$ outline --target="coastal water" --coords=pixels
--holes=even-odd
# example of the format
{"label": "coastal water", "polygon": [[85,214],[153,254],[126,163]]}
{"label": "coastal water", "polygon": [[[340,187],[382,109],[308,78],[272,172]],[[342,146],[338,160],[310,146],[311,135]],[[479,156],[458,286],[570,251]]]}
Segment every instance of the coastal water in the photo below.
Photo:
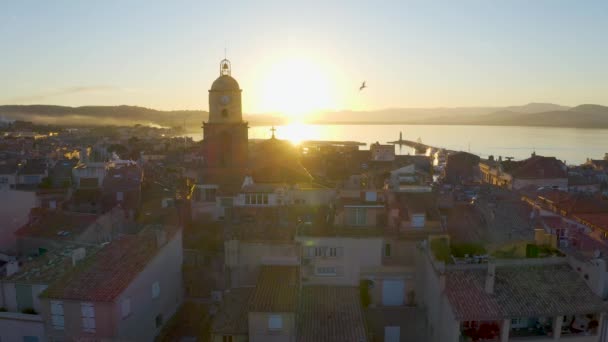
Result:
{"label": "coastal water", "polygon": [[[377,141],[382,143],[398,140],[400,131],[403,135],[403,139],[415,141],[419,139],[425,144],[455,150],[469,151],[484,157],[491,155],[523,159],[529,157],[534,150],[539,155],[554,156],[571,164],[582,164],[587,158],[600,159],[608,152],[608,129],[587,129],[507,126],[469,126],[447,125],[325,125],[291,124],[283,126],[276,126],[276,137],[298,143],[305,140],[345,140],[366,143],[361,149],[369,148],[369,144]],[[269,139],[272,133],[270,126],[252,126],[249,131],[249,139]],[[400,150],[398,146],[395,151],[400,154],[407,154],[413,151],[405,146]],[[188,134],[196,140],[202,139],[202,132],[198,134]]]}

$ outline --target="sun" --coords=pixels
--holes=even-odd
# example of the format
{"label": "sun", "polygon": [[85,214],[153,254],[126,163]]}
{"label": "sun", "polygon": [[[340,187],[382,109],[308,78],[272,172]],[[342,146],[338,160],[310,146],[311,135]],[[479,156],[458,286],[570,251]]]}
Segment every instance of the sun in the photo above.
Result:
{"label": "sun", "polygon": [[263,107],[268,108],[275,112],[279,112],[288,117],[291,121],[300,122],[304,120],[307,114],[332,107],[333,92],[332,80],[327,71],[319,64],[310,59],[300,58],[289,58],[274,64],[263,77],[261,98]]}

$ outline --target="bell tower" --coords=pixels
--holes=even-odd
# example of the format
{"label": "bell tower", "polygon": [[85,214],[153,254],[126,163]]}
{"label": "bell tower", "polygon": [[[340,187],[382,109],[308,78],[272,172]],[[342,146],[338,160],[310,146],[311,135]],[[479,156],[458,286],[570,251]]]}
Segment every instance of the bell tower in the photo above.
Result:
{"label": "bell tower", "polygon": [[203,123],[203,155],[204,159],[203,176],[203,183],[222,184],[234,183],[240,184],[246,172],[248,161],[248,124],[242,118],[241,90],[239,84],[232,76],[231,62],[225,59],[220,62],[219,76],[213,83],[209,92],[209,121]]}
{"label": "bell tower", "polygon": [[220,77],[213,83],[209,93],[209,122],[221,123],[238,122],[242,122],[242,115],[241,90],[237,81],[231,75],[231,64],[229,60],[225,59],[220,62]]}

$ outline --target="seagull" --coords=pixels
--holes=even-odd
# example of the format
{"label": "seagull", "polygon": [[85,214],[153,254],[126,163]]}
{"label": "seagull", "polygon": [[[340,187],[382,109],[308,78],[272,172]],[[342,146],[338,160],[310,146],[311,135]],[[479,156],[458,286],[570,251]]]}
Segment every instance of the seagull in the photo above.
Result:
{"label": "seagull", "polygon": [[363,81],[361,87],[360,85],[359,91],[360,91],[367,87],[366,85],[366,81]]}

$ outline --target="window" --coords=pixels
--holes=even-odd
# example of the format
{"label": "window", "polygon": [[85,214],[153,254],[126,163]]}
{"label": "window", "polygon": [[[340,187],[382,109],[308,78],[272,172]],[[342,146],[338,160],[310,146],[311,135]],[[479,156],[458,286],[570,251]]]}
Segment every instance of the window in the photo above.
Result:
{"label": "window", "polygon": [[215,202],[216,198],[216,189],[214,188],[207,188],[209,189],[205,189],[205,196],[204,201],[211,202]]}
{"label": "window", "polygon": [[121,303],[121,314],[123,319],[129,316],[130,314],[131,309],[131,305],[130,298],[125,298]]}
{"label": "window", "polygon": [[51,315],[53,328],[56,330],[64,330],[64,317],[63,302],[61,301],[52,301],[50,302],[51,306]]}
{"label": "window", "polygon": [[511,320],[511,328],[524,328],[528,327],[528,319],[526,318],[514,318],[512,319]]}
{"label": "window", "polygon": [[222,112],[221,111],[223,117],[227,117],[228,115],[228,111],[227,109],[223,109]]}
{"label": "window", "polygon": [[23,342],[38,342],[39,340],[40,339],[36,336],[23,336]]}
{"label": "window", "polygon": [[337,275],[336,268],[334,267],[317,267],[316,270],[316,275],[321,276],[335,276]]}
{"label": "window", "polygon": [[271,330],[282,330],[282,317],[279,315],[269,315],[268,322],[268,329]]}
{"label": "window", "polygon": [[343,253],[343,247],[326,247],[320,246],[318,247],[308,247],[306,251],[306,256],[311,257],[341,257]]}
{"label": "window", "polygon": [[154,299],[159,297],[160,293],[160,285],[158,281],[157,281],[152,284],[152,298]]}
{"label": "window", "polygon": [[222,337],[222,342],[233,342],[233,336],[226,336],[226,335]]}
{"label": "window", "polygon": [[8,178],[6,177],[0,177],[0,184],[8,184]]}
{"label": "window", "polygon": [[116,201],[123,201],[124,197],[124,196],[123,192],[117,192],[116,195]]}
{"label": "window", "polygon": [[94,333],[96,328],[95,321],[95,309],[93,303],[86,303],[82,302],[81,305],[82,327],[84,332],[89,332]]}
{"label": "window", "polygon": [[350,215],[350,222],[349,222],[351,225],[362,226],[366,224],[366,208],[352,208]]}
{"label": "window", "polygon": [[384,248],[385,256],[386,257],[390,257],[391,255],[391,245],[389,244],[385,244],[385,250]]}
{"label": "window", "polygon": [[158,314],[155,318],[155,323],[157,328],[161,327],[163,324],[163,319],[162,314]]}
{"label": "window", "polygon": [[268,194],[246,194],[245,197],[245,204],[260,205],[266,205],[269,203]]}
{"label": "window", "polygon": [[423,228],[425,225],[425,214],[413,214],[412,217],[411,222],[411,226],[415,228]]}

